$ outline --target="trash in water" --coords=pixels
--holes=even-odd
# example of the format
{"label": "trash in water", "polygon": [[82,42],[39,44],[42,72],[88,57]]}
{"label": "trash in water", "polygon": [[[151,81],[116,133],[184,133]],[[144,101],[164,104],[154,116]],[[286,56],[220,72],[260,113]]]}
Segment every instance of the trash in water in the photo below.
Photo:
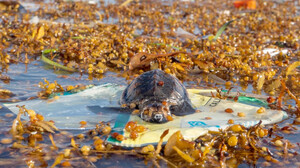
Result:
{"label": "trash in water", "polygon": [[[96,86],[77,93],[66,95],[61,95],[60,98],[52,101],[46,100],[32,100],[15,103],[3,104],[17,115],[19,109],[15,105],[24,105],[28,109],[32,109],[45,117],[45,120],[53,120],[57,128],[64,130],[80,130],[93,129],[100,121],[109,122],[114,126],[112,132],[116,132],[124,136],[124,140],[119,141],[112,137],[108,137],[108,142],[116,145],[130,147],[137,147],[157,143],[165,129],[169,128],[169,133],[164,140],[167,140],[175,131],[180,131],[185,139],[189,140],[193,140],[201,135],[206,134],[210,129],[212,131],[225,128],[232,124],[231,122],[249,127],[254,125],[262,121],[262,124],[270,124],[282,121],[287,118],[287,114],[283,111],[277,110],[272,110],[267,108],[267,103],[256,98],[244,96],[239,97],[238,102],[210,97],[205,94],[214,90],[204,89],[187,89],[188,93],[193,105],[197,109],[196,113],[184,116],[172,116],[173,120],[163,124],[156,124],[143,121],[139,116],[130,112],[126,111],[120,107],[119,100],[125,86],[114,84],[107,84]],[[128,121],[133,121],[147,129],[142,132],[134,139],[129,138],[131,134],[124,129]],[[86,120],[86,126],[82,128],[80,122]],[[25,120],[27,117],[23,116]]]}

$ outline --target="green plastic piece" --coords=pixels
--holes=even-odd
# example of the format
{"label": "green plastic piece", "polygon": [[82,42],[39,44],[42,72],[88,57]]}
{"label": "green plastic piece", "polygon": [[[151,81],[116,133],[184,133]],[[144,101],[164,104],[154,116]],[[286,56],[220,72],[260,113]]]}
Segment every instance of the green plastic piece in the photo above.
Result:
{"label": "green plastic piece", "polygon": [[58,51],[55,49],[47,49],[42,52],[41,60],[46,63],[50,65],[52,65],[61,69],[71,72],[76,72],[76,69],[68,67],[65,66],[51,60],[46,57],[45,55],[50,53],[53,52]]}
{"label": "green plastic piece", "polygon": [[265,101],[260,100],[252,97],[240,96],[238,98],[238,102],[251,105],[259,106],[268,107],[268,103]]}
{"label": "green plastic piece", "polygon": [[226,28],[230,25],[229,24],[233,22],[235,20],[231,20],[227,22],[217,31],[217,32],[214,38],[212,39],[214,40],[218,39]]}

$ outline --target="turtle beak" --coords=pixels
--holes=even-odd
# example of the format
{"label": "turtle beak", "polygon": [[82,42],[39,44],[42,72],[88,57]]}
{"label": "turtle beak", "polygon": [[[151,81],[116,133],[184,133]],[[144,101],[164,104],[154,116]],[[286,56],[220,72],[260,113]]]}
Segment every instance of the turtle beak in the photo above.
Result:
{"label": "turtle beak", "polygon": [[165,114],[159,113],[152,113],[152,114],[150,117],[149,114],[145,114],[144,112],[145,111],[141,112],[140,116],[142,120],[143,119],[145,121],[153,123],[164,123],[168,121],[164,115]]}
{"label": "turtle beak", "polygon": [[163,114],[157,113],[155,114],[153,114],[151,118],[150,122],[157,123],[163,123],[167,122],[167,120],[164,116]]}

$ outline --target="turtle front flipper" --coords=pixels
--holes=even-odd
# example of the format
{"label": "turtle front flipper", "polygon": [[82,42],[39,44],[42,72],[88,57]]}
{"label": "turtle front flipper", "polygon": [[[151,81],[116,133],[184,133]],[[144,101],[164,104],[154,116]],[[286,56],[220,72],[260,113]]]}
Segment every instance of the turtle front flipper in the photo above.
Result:
{"label": "turtle front flipper", "polygon": [[195,110],[190,103],[186,102],[184,102],[180,105],[174,105],[170,106],[171,115],[172,114],[173,114],[177,116],[182,116],[191,114],[195,113]]}
{"label": "turtle front flipper", "polygon": [[129,115],[132,111],[132,109],[120,107],[109,107],[93,106],[87,106],[87,108],[91,111],[96,114],[103,113],[129,113]]}

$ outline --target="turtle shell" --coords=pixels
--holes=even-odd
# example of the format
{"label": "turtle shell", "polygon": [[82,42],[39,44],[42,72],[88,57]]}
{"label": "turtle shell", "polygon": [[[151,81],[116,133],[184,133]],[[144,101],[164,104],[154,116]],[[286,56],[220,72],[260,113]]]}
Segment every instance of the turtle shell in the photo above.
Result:
{"label": "turtle shell", "polygon": [[185,87],[177,78],[158,69],[156,69],[144,73],[133,80],[124,91],[121,98],[120,103],[123,104],[129,104],[134,103],[140,107],[141,109],[141,105],[152,104],[157,102],[161,102],[165,101],[169,103],[170,105],[169,109],[171,114],[179,115],[184,115],[189,114],[195,112],[192,106]]}

